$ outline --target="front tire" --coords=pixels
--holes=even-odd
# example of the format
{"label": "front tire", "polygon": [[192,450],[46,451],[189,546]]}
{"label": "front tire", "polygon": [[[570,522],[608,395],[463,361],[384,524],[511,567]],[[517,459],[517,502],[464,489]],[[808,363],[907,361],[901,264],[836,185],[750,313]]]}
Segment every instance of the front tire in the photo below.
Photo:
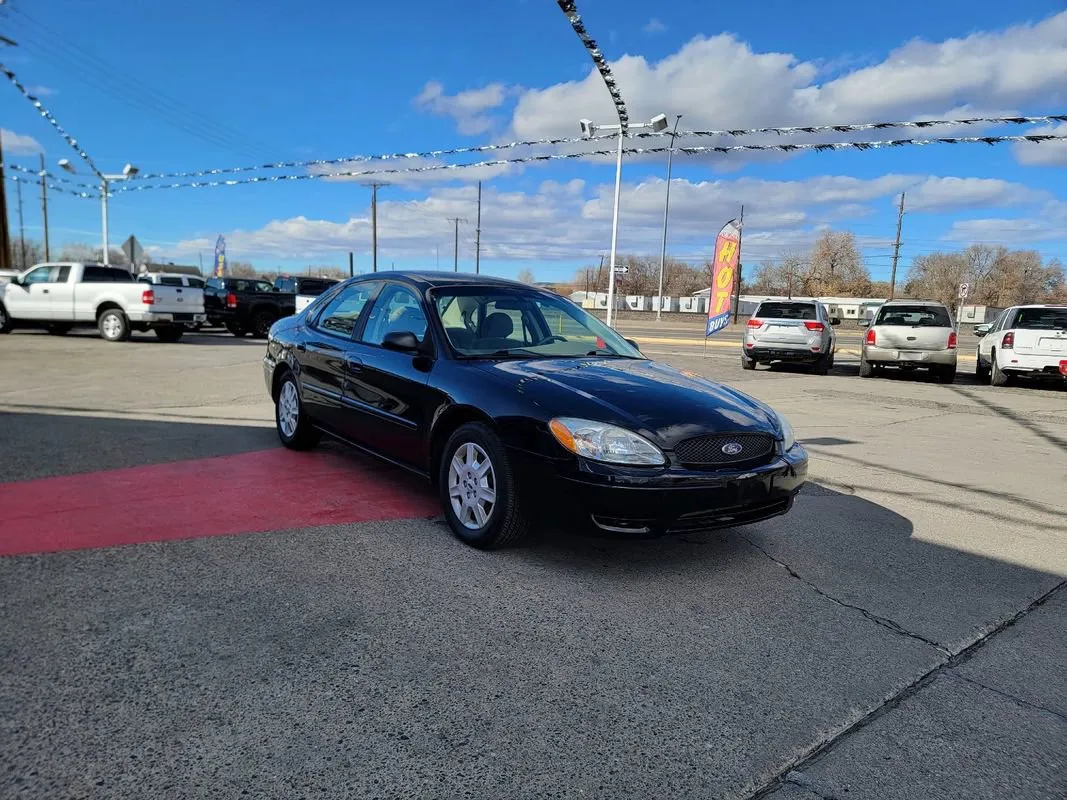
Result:
{"label": "front tire", "polygon": [[275,400],[276,412],[276,430],[283,445],[294,450],[306,450],[315,446],[321,438],[318,430],[313,426],[303,410],[299,389],[295,376],[289,371],[282,380]]}
{"label": "front tire", "polygon": [[5,308],[1,302],[0,305],[0,334],[9,333],[12,329],[13,325],[11,319],[8,315]]}
{"label": "front tire", "polygon": [[183,337],[184,329],[180,327],[157,327],[154,332],[160,341],[166,343],[176,343]]}
{"label": "front tire", "polygon": [[438,470],[438,489],[445,516],[455,536],[466,544],[485,550],[501,548],[516,543],[528,534],[530,525],[522,510],[517,482],[506,451],[495,434],[483,423],[466,423],[453,432],[444,446]]}
{"label": "front tire", "polygon": [[104,311],[98,319],[98,328],[102,338],[110,342],[121,342],[129,340],[131,331],[128,319],[121,309],[112,308]]}

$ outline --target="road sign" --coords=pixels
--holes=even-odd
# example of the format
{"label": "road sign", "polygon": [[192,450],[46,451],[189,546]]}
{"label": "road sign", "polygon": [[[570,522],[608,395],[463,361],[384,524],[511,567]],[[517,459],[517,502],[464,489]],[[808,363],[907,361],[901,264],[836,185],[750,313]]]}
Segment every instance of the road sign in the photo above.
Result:
{"label": "road sign", "polygon": [[959,299],[966,299],[968,295],[969,289],[969,283],[961,283],[959,286],[959,291],[958,295]]}
{"label": "road sign", "polygon": [[143,263],[144,256],[144,252],[142,247],[135,237],[131,235],[124,243],[121,248],[131,263],[135,264],[139,263]]}
{"label": "road sign", "polygon": [[628,274],[628,267],[624,266],[619,267],[615,267],[614,270],[615,274]]}

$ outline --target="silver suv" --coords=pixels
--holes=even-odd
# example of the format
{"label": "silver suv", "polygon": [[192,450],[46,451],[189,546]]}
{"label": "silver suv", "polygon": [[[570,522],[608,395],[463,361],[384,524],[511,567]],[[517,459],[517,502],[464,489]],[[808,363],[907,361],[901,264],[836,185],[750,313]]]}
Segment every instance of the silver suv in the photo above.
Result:
{"label": "silver suv", "polygon": [[860,325],[868,329],[861,348],[860,376],[866,378],[887,368],[906,370],[927,369],[942,383],[953,383],[957,367],[957,336],[950,311],[944,304],[933,301],[911,300],[891,300],[878,307],[871,322],[863,321]]}
{"label": "silver suv", "polygon": [[747,323],[742,344],[742,367],[751,371],[759,363],[782,362],[808,364],[814,374],[825,375],[833,365],[836,342],[833,326],[840,324],[840,318],[830,318],[824,305],[816,300],[769,300],[761,302]]}

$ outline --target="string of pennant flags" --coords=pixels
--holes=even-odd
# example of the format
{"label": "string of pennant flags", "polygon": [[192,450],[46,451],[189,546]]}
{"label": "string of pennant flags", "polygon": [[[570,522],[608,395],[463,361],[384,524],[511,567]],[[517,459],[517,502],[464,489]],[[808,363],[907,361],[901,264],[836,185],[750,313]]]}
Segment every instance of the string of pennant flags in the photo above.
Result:
{"label": "string of pennant flags", "polygon": [[574,0],[557,0],[558,6],[568,19],[572,28],[588,52],[608,91],[616,110],[621,130],[624,134],[627,132],[629,119],[628,112],[609,64],[596,42],[589,34],[583,23],[579,14]]}
{"label": "string of pennant flags", "polygon": [[55,182],[73,185],[85,189],[91,189],[96,188],[95,185],[81,181],[70,179],[63,176],[56,175],[50,172],[27,167],[13,163],[5,163],[4,168],[30,175],[34,175],[39,179],[42,175],[46,178]]}
{"label": "string of pennant flags", "polygon": [[97,176],[102,176],[102,174],[86,151],[81,146],[76,139],[63,128],[53,114],[42,104],[40,100],[23,85],[14,72],[0,62],[0,70],[16,88],[35,108],[38,112],[78,154],[89,166]]}
{"label": "string of pennant flags", "polygon": [[[59,193],[85,199],[96,198],[100,197],[99,191],[76,191],[53,184],[46,184],[48,190]],[[38,186],[39,180],[28,178],[15,174],[10,174],[5,177],[16,183]],[[4,168],[11,168],[10,163]]]}
{"label": "string of pennant flags", "polygon": [[[615,140],[616,135],[560,137],[415,152],[401,152],[371,155],[356,155],[329,159],[282,161],[255,165],[173,172],[143,173],[129,179],[133,181],[207,177],[217,175],[285,169],[306,168],[383,161],[424,159],[502,151],[525,147],[548,146]],[[926,128],[936,126],[963,126],[979,124],[1011,124],[1016,125],[1067,122],[1066,114],[1024,117],[992,117],[812,126],[774,127],[727,130],[695,130],[678,132],[676,139],[700,137],[730,137],[735,138],[763,134],[791,135],[830,132],[846,133],[899,128]],[[669,132],[655,132],[627,133],[628,137],[642,139],[656,137],[671,136]]]}
{"label": "string of pennant flags", "polygon": [[[571,153],[538,154],[507,159],[487,160],[467,163],[422,165],[413,167],[327,172],[313,172],[285,175],[270,175],[207,181],[177,182],[166,184],[142,184],[126,181],[114,187],[112,194],[160,189],[201,188],[277,182],[425,173],[439,171],[454,171],[477,168],[491,168],[514,164],[569,160],[592,157],[615,156],[616,150],[606,149]],[[761,144],[722,146],[675,146],[674,151],[688,155],[711,154],[728,154],[745,151],[762,152],[772,151],[785,152],[809,151],[870,150],[909,146],[949,145],[960,144],[1041,143],[1057,141],[1067,142],[1067,135],[1049,134],[1032,134],[1028,135],[961,137],[944,137],[925,139],[902,139],[871,141]],[[667,153],[670,147],[624,148],[624,155],[647,155]]]}

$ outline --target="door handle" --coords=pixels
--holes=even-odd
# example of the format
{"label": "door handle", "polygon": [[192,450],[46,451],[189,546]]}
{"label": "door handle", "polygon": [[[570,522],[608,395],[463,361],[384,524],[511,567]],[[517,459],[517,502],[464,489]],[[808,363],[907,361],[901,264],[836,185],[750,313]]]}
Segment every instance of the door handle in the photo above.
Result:
{"label": "door handle", "polygon": [[44,294],[48,294],[49,292],[50,291],[46,288],[42,290],[43,295]]}
{"label": "door handle", "polygon": [[296,344],[296,350],[300,352],[306,352],[306,345],[304,342],[300,342]]}
{"label": "door handle", "polygon": [[363,362],[358,357],[352,356],[346,356],[345,362],[346,367],[349,372],[360,372],[363,367]]}

